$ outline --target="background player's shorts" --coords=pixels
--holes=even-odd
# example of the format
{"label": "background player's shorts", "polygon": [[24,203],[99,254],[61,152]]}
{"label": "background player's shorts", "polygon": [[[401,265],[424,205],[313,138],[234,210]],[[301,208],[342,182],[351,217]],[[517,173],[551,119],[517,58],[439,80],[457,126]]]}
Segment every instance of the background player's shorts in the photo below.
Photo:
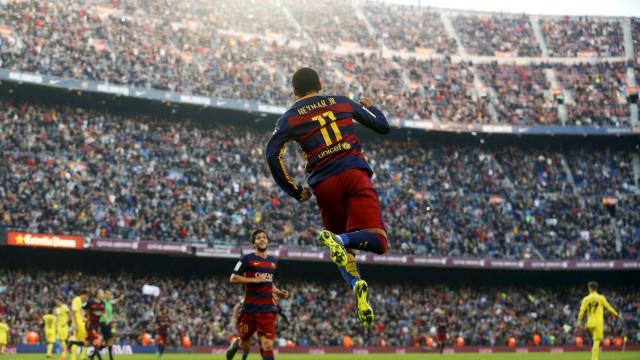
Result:
{"label": "background player's shorts", "polygon": [[45,337],[46,343],[55,343],[56,339],[56,334],[55,330],[51,330],[49,331],[45,331]]}
{"label": "background player's shorts", "polygon": [[168,345],[168,335],[166,334],[162,335],[157,335],[155,338],[155,345],[158,346],[164,346]]}
{"label": "background player's shorts", "polygon": [[251,339],[254,333],[257,331],[259,335],[262,335],[271,340],[275,340],[276,324],[276,313],[274,312],[254,313],[242,312],[238,321],[238,336],[243,340]]}
{"label": "background player's shorts", "polygon": [[87,335],[86,339],[92,344],[97,340],[101,340],[102,339],[101,335],[99,331],[100,330],[98,325],[91,325],[87,327]]}
{"label": "background player's shorts", "polygon": [[341,233],[354,231],[367,228],[384,228],[376,191],[372,186],[367,172],[363,169],[349,169],[337,175],[327,178],[316,184],[313,188],[322,217],[325,228],[335,233]]}
{"label": "background player's shorts", "polygon": [[60,326],[62,327],[58,327],[56,333],[58,339],[65,341],[69,338],[69,330],[68,326]]}
{"label": "background player's shorts", "polygon": [[447,337],[446,333],[437,333],[437,334],[436,338],[438,342],[442,342],[446,341]]}
{"label": "background player's shorts", "polygon": [[602,340],[603,338],[603,326],[596,326],[594,327],[587,327],[587,331],[588,329],[591,333],[593,340]]}
{"label": "background player's shorts", "polygon": [[113,336],[112,332],[112,328],[111,324],[106,324],[102,323],[104,324],[100,324],[100,329],[104,340],[106,341],[110,340]]}

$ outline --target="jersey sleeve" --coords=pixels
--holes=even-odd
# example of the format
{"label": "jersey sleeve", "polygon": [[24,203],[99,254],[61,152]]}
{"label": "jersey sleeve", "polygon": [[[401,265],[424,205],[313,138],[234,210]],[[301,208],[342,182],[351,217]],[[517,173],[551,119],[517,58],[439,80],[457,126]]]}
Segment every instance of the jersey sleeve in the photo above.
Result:
{"label": "jersey sleeve", "polygon": [[285,192],[299,201],[302,188],[295,183],[290,176],[285,166],[283,159],[286,149],[286,144],[291,140],[288,127],[287,118],[284,116],[277,121],[276,127],[268,143],[267,144],[265,153],[267,162],[272,175],[277,185],[285,191]]}
{"label": "jersey sleeve", "polygon": [[384,114],[379,110],[373,106],[367,109],[362,105],[358,103],[353,102],[352,100],[348,99],[353,109],[353,113],[354,119],[361,124],[374,131],[381,134],[386,134],[390,132],[390,127],[388,122]]}
{"label": "jersey sleeve", "polygon": [[578,317],[578,324],[581,324],[583,317],[587,307],[587,299],[583,297],[579,312]]}
{"label": "jersey sleeve", "polygon": [[610,305],[604,296],[601,296],[601,304],[603,307],[605,309],[617,317],[618,315],[617,311]]}
{"label": "jersey sleeve", "polygon": [[233,270],[232,274],[239,275],[243,275],[246,270],[248,262],[245,257],[243,257],[237,262]]}

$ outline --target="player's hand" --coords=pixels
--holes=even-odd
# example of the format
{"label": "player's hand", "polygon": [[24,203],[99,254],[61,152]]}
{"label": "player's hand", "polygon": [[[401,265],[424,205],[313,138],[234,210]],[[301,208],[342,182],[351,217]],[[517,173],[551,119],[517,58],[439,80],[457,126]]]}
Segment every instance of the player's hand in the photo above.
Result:
{"label": "player's hand", "polygon": [[303,189],[300,195],[299,202],[303,202],[308,200],[311,198],[312,194],[312,192],[310,188],[308,187],[303,187]]}
{"label": "player's hand", "polygon": [[288,298],[289,294],[289,292],[285,290],[283,290],[280,292],[280,296],[283,298]]}
{"label": "player's hand", "polygon": [[359,101],[362,106],[368,109],[369,108],[374,105],[371,99],[366,97],[361,97]]}

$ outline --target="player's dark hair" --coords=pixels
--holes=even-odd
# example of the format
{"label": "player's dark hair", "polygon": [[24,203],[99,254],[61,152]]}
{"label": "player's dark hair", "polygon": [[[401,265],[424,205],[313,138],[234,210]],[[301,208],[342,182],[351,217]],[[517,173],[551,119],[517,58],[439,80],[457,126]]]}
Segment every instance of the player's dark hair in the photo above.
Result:
{"label": "player's dark hair", "polygon": [[588,288],[593,291],[597,291],[598,289],[598,283],[595,281],[590,281],[588,284]]}
{"label": "player's dark hair", "polygon": [[78,295],[89,295],[90,292],[89,289],[85,288],[83,288],[78,291]]}
{"label": "player's dark hair", "polygon": [[267,236],[267,240],[268,239],[268,235],[265,230],[261,229],[257,229],[253,231],[251,235],[251,240],[252,244],[254,244],[258,234],[263,233]]}
{"label": "player's dark hair", "polygon": [[306,95],[312,92],[319,92],[322,88],[320,80],[318,73],[314,70],[310,68],[301,68],[295,72],[292,79],[292,83],[294,90],[294,95],[301,97]]}

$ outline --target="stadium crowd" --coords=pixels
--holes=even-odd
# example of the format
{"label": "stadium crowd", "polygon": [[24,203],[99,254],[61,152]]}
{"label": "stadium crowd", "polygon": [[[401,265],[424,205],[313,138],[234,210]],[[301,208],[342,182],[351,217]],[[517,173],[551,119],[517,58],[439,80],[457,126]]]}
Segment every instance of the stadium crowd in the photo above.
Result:
{"label": "stadium crowd", "polygon": [[[252,100],[282,106],[293,102],[288,76],[302,65],[319,69],[326,90],[356,98],[363,94],[376,95],[384,109],[391,117],[414,120],[541,125],[559,123],[555,100],[548,94],[550,86],[543,75],[541,66],[482,65],[479,72],[486,86],[494,89],[497,95],[488,98],[474,78],[474,64],[464,62],[400,57],[369,49],[381,41],[393,49],[424,52],[430,49],[447,54],[455,53],[455,41],[447,36],[439,14],[430,9],[370,3],[362,10],[375,31],[371,32],[361,17],[344,15],[358,12],[351,3],[333,17],[309,16],[330,5],[329,1],[266,1],[244,0],[231,6],[198,1],[166,3],[142,0],[114,4],[54,1],[0,3],[0,67],[20,71],[217,97]],[[575,104],[570,103],[568,125],[628,125],[629,106],[624,97],[625,65],[595,65],[555,66],[564,88],[574,92]],[[522,56],[539,56],[528,19],[522,17],[494,16],[483,19],[460,15],[454,21],[471,53],[490,54],[496,51],[513,51]],[[622,37],[597,34],[622,34],[618,23],[567,19],[544,23],[546,28],[565,34],[559,37],[563,47],[595,41],[600,52],[606,45],[622,51]],[[579,32],[584,33],[580,42],[573,35]],[[489,110],[494,105],[498,116],[492,116]],[[496,76],[488,76],[486,70],[495,70]],[[486,38],[475,35],[479,27]],[[298,19],[299,27],[294,26],[291,18]],[[336,51],[336,44],[349,51]],[[418,23],[422,26],[400,26]]]}
{"label": "stadium crowd", "polygon": [[[0,164],[4,170],[0,176],[0,226],[42,233],[69,233],[95,237],[204,243],[214,246],[236,246],[253,225],[265,227],[272,235],[275,245],[291,247],[314,247],[321,226],[315,203],[299,204],[275,187],[262,153],[270,133],[249,127],[208,125],[186,119],[178,121],[149,116],[127,116],[85,108],[53,107],[28,103],[14,104],[0,101]],[[364,150],[375,172],[374,179],[390,236],[392,252],[432,255],[516,258],[600,259],[605,258],[637,258],[640,239],[636,189],[630,152],[614,150],[576,150],[565,152],[509,147],[498,149],[456,146],[427,147],[417,142],[364,142]],[[289,150],[286,161],[295,181],[304,181],[302,152]],[[615,198],[616,205],[603,205],[604,197]],[[566,156],[566,169],[561,163]]]}
{"label": "stadium crowd", "polygon": [[576,125],[619,126],[629,122],[629,108],[626,95],[627,86],[626,73],[626,63],[600,63],[598,64],[556,65],[554,68],[558,78],[564,89],[571,91],[572,101],[567,101],[569,116]]}
{"label": "stadium crowd", "polygon": [[[350,314],[354,312],[354,302],[347,288],[340,282],[319,283],[315,282],[285,281],[278,284],[291,293],[288,299],[280,299],[279,304],[291,323],[278,319],[277,342],[283,347],[288,340],[299,346],[343,345],[343,336],[350,336],[354,346],[425,346],[426,338],[434,335],[436,318],[442,310],[449,319],[449,344],[460,335],[467,345],[506,345],[508,338],[514,337],[520,345],[529,345],[534,334],[541,336],[541,345],[574,345],[576,335],[588,336],[575,330],[579,302],[586,291],[583,286],[566,289],[504,286],[478,286],[431,284],[427,287],[417,284],[374,284],[375,290],[370,300],[378,315],[372,329],[363,329]],[[155,321],[160,305],[167,305],[172,324],[169,335],[174,346],[180,344],[178,333],[188,336],[194,345],[226,345],[235,332],[231,322],[232,308],[242,297],[242,287],[230,284],[226,277],[168,277],[135,275],[127,273],[108,273],[94,274],[52,271],[23,271],[8,269],[0,274],[0,315],[11,327],[10,344],[24,343],[28,331],[41,331],[41,319],[56,296],[68,304],[81,288],[110,289],[118,296],[124,295],[124,300],[114,306],[114,320],[119,344],[140,344],[143,332],[155,334]],[[638,289],[631,287],[602,288],[607,299],[624,317],[629,344],[638,344],[640,340],[640,306]],[[604,335],[611,338],[621,335],[622,322],[609,319]],[[160,287],[160,297],[141,294],[144,284],[154,284]]]}
{"label": "stadium crowd", "polygon": [[363,12],[377,31],[378,40],[382,42],[393,50],[421,52],[425,53],[429,51],[444,54],[457,54],[456,41],[448,36],[438,13],[433,12],[431,8],[398,5],[380,2],[374,2],[367,5]]}
{"label": "stadium crowd", "polygon": [[473,55],[496,56],[501,53],[507,53],[511,56],[530,57],[539,57],[541,52],[527,16],[523,15],[519,16],[497,15],[480,17],[459,15],[454,18],[454,24],[468,53]]}
{"label": "stadium crowd", "polygon": [[563,57],[574,57],[586,55],[593,56],[592,54],[603,57],[616,56],[624,56],[624,38],[621,23],[614,20],[603,20],[584,17],[576,18],[564,17],[560,19],[542,19],[540,26],[546,40],[550,56]]}

